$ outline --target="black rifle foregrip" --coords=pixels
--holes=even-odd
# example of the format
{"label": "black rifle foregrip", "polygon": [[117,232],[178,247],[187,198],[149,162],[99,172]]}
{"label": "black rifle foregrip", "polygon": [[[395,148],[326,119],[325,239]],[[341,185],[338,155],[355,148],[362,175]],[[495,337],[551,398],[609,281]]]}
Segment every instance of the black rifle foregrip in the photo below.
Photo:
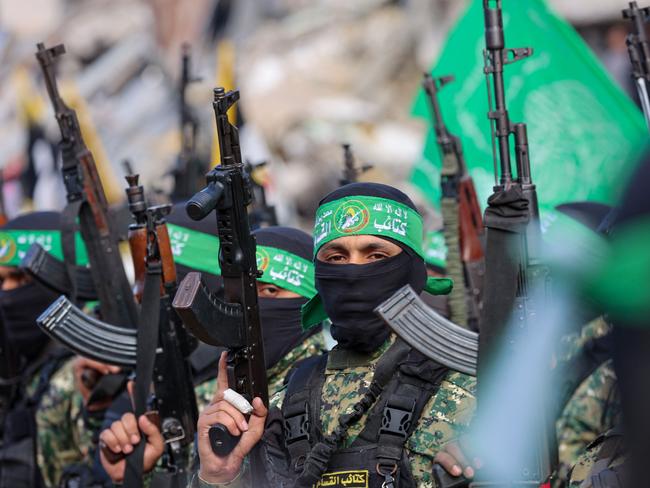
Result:
{"label": "black rifle foregrip", "polygon": [[225,457],[231,453],[240,440],[240,436],[233,436],[223,424],[217,424],[210,427],[209,432],[209,438],[212,450],[213,450],[214,454],[220,457]]}
{"label": "black rifle foregrip", "polygon": [[205,188],[196,194],[186,203],[186,211],[189,217],[196,221],[201,220],[207,216],[212,210],[214,210],[223,194],[224,189],[223,185],[217,182],[212,182]]}
{"label": "black rifle foregrip", "polygon": [[469,487],[470,480],[462,476],[455,477],[451,475],[439,464],[434,464],[433,469],[433,475],[436,488],[465,488]]}

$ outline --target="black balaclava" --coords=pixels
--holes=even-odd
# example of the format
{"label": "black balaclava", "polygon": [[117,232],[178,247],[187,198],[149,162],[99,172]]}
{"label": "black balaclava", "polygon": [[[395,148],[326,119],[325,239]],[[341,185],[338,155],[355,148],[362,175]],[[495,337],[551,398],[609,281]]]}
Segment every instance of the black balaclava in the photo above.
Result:
{"label": "black balaclava", "polygon": [[[324,308],[332,322],[330,332],[341,348],[365,352],[373,351],[386,341],[390,333],[389,327],[374,312],[375,308],[390,297],[399,289],[408,284],[419,294],[425,287],[427,276],[424,260],[411,248],[390,238],[384,238],[399,246],[403,251],[396,256],[373,263],[361,265],[340,265],[323,262],[315,258],[315,273],[316,287],[321,298]],[[385,185],[373,183],[354,183],[340,188],[331,193],[322,200],[319,205],[350,196],[373,196],[392,200],[405,205],[416,211],[416,207],[409,197],[399,190]]]}
{"label": "black balaclava", "polygon": [[[52,302],[58,298],[58,294],[35,281],[11,290],[0,290],[0,312],[9,342],[15,348],[15,352],[29,362],[33,361],[39,356],[50,341],[49,337],[36,325],[36,319]],[[9,221],[1,230],[60,230],[60,213],[47,211],[24,214]]]}
{"label": "black balaclava", "polygon": [[[321,330],[321,326],[303,331],[301,325],[301,308],[309,298],[303,297],[286,299],[272,298],[259,298],[260,316],[262,327],[266,365],[267,369],[278,363],[285,355],[311,335]],[[308,261],[312,260],[313,244],[311,236],[301,230],[285,227],[265,227],[254,232],[258,245],[272,247],[292,253]]]}
{"label": "black balaclava", "polygon": [[3,324],[6,329],[9,342],[15,348],[15,352],[30,362],[34,360],[39,356],[50,341],[49,337],[37,326],[36,320],[41,313],[58,298],[57,294],[36,282],[32,282],[11,290],[0,290],[0,312]]}

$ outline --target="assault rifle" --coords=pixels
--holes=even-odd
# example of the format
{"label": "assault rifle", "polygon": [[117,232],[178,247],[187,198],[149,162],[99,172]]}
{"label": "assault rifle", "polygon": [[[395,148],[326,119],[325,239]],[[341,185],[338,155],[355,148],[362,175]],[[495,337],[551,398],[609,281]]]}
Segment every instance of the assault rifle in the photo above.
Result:
{"label": "assault rifle", "polygon": [[[37,319],[38,325],[48,334],[77,353],[96,360],[136,370],[136,414],[149,409],[157,410],[161,419],[161,430],[166,443],[163,472],[174,480],[170,486],[185,487],[187,470],[184,448],[192,443],[198,417],[190,366],[188,358],[197,343],[185,330],[180,319],[171,307],[171,300],[176,290],[176,277],[169,238],[164,218],[170,211],[170,206],[147,207],[142,186],[138,186],[138,175],[129,175],[127,192],[129,207],[136,221],[129,229],[129,241],[136,271],[135,292],[142,304],[138,329],[116,326],[87,316],[63,295],[57,300]],[[128,487],[139,486],[139,470],[142,463],[133,462],[130,470],[131,476]],[[153,377],[154,397],[147,405],[149,387]],[[146,356],[154,374],[141,363]],[[104,451],[108,458],[112,458],[110,451]]]}
{"label": "assault rifle", "polygon": [[342,178],[339,182],[341,186],[357,182],[360,175],[373,168],[373,165],[368,164],[360,166],[356,165],[354,154],[351,149],[351,145],[347,143],[342,144],[344,160],[344,166]]}
{"label": "assault rifle", "polygon": [[[129,243],[133,260],[136,278],[134,290],[136,298],[142,305],[138,331],[135,396],[134,400],[136,417],[150,410],[158,411],[161,419],[161,429],[166,445],[166,452],[163,458],[164,471],[156,476],[166,476],[168,486],[184,488],[188,481],[186,447],[193,443],[198,413],[189,359],[198,342],[185,331],[180,319],[170,305],[177,288],[176,273],[170,241],[164,218],[171,210],[170,204],[146,208],[143,187],[138,184],[139,175],[129,175],[127,192],[129,208],[135,219],[129,230]],[[129,488],[142,485],[142,468],[144,445],[142,441],[127,459],[125,486]],[[154,394],[152,402],[148,403],[151,381],[154,385]],[[156,481],[151,486],[159,486]]]}
{"label": "assault rifle", "polygon": [[650,98],[648,92],[648,84],[650,81],[650,43],[646,31],[646,25],[650,17],[650,7],[639,8],[637,2],[629,2],[629,8],[622,11],[623,18],[632,21],[633,31],[627,36],[626,41],[628,52],[632,66],[632,76],[635,80],[639,98],[648,125],[650,128]]}
{"label": "assault rifle", "polygon": [[99,303],[102,319],[113,325],[134,327],[137,321],[137,310],[121,259],[118,244],[118,237],[93,157],[83,140],[78,120],[75,111],[69,108],[60,97],[54,72],[56,58],[65,52],[64,45],[59,45],[47,49],[39,42],[36,56],[42,70],[47,89],[61,133],[62,173],[67,195],[67,205],[62,214],[63,227],[62,243],[66,273],[73,302],[77,299],[77,268],[75,264],[75,233],[78,217],[81,235],[85,244],[90,264],[90,273]]}
{"label": "assault rifle", "polygon": [[198,122],[196,117],[187,101],[187,89],[190,84],[201,80],[191,75],[191,49],[189,44],[183,44],[181,62],[181,77],[179,87],[179,128],[181,136],[181,149],[172,173],[174,177],[174,185],[172,193],[172,201],[180,201],[185,200],[195,193],[199,189],[206,170],[205,166],[196,153],[196,141],[198,129]]}
{"label": "assault rifle", "polygon": [[[239,91],[226,91],[218,87],[214,91],[214,108],[222,162],[207,175],[207,187],[192,197],[186,207],[188,215],[195,220],[203,219],[216,209],[217,226],[220,243],[219,262],[224,283],[225,301],[211,293],[201,281],[200,273],[189,273],[181,284],[173,304],[188,329],[203,342],[228,348],[227,368],[229,386],[250,401],[258,396],[268,406],[268,389],[256,288],[257,269],[255,240],[251,233],[246,209],[252,200],[251,189],[241,157],[238,130],[228,121],[227,112],[239,98]],[[214,425],[209,432],[212,448],[217,455],[224,456],[230,453],[240,439],[231,435],[223,425]],[[257,468],[259,452],[255,449],[250,462]],[[257,476],[259,470],[253,469],[253,475]]]}
{"label": "assault rifle", "polygon": [[454,80],[453,76],[434,78],[426,72],[422,83],[430,103],[434,129],[442,157],[441,185],[442,191],[441,207],[444,224],[444,234],[448,251],[447,264],[448,273],[455,283],[462,283],[466,286],[455,286],[450,296],[451,321],[475,331],[479,329],[479,318],[482,301],[483,278],[485,270],[483,244],[483,222],[473,181],[468,172],[464,157],[460,138],[450,133],[444,121],[438,97],[440,89]]}
{"label": "assault rifle", "polygon": [[[537,302],[547,289],[549,274],[541,259],[541,232],[536,188],[531,177],[526,123],[512,123],[507,110],[504,76],[504,66],[532,56],[532,48],[507,49],[505,45],[501,0],[483,0],[484,7],[486,48],[484,54],[489,106],[488,116],[491,122],[496,185],[493,194],[489,199],[484,219],[487,229],[486,281],[479,347],[478,380],[479,417],[484,414],[480,401],[490,395],[487,379],[500,353],[523,348],[521,330],[525,340],[526,332],[539,325],[538,315],[542,314],[547,304]],[[521,465],[513,466],[508,474],[509,480],[489,481],[481,486],[508,486],[512,487],[541,485],[549,480],[556,463],[557,452],[555,448],[554,426],[540,399],[533,431],[535,450]],[[511,138],[514,138],[515,175],[511,165]],[[508,327],[514,319],[518,322],[515,327]]]}

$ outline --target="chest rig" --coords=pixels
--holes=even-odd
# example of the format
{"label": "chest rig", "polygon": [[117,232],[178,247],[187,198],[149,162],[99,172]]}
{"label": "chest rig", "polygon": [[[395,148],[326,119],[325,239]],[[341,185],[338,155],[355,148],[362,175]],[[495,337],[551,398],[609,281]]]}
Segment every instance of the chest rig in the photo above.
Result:
{"label": "chest rig", "polygon": [[[350,415],[358,421],[367,410],[368,414],[363,429],[349,447],[336,446],[333,453],[319,452],[319,446],[324,440],[321,421],[322,393],[328,359],[327,355],[306,360],[290,379],[282,409],[284,421],[284,442],[290,458],[289,470],[302,481],[296,486],[318,486],[320,481],[324,486],[356,488],[368,487],[399,488],[415,486],[404,447],[406,442],[415,429],[426,404],[437,391],[448,370],[409,348],[398,355],[387,351],[377,364],[371,388],[381,382],[376,401],[368,409],[362,405],[363,401],[354,405]],[[310,478],[303,471],[313,470],[313,464],[320,465]]]}

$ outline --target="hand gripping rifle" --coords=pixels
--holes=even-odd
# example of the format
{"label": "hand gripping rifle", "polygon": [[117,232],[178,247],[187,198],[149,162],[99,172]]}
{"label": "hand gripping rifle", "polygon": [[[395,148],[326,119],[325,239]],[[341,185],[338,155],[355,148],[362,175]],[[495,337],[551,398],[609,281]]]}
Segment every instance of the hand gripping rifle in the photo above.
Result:
{"label": "hand gripping rifle", "polygon": [[650,7],[639,8],[637,2],[629,2],[629,8],[622,11],[623,18],[631,20],[633,27],[633,32],[627,36],[626,41],[628,52],[632,66],[632,76],[635,80],[639,98],[648,125],[650,128],[650,98],[648,92],[648,84],[650,81],[650,45],[646,31],[646,25],[650,17]]}
{"label": "hand gripping rifle", "polygon": [[[181,284],[173,304],[186,326],[199,339],[214,346],[223,346],[228,349],[227,368],[229,386],[251,402],[257,396],[268,406],[267,375],[265,365],[256,286],[257,271],[255,239],[251,234],[246,208],[252,201],[251,189],[241,157],[237,128],[228,121],[227,112],[239,98],[239,91],[226,91],[218,87],[214,91],[214,108],[222,162],[207,175],[207,187],[189,200],[186,208],[189,216],[196,220],[203,219],[216,209],[217,225],[220,243],[219,262],[224,283],[225,301],[211,293],[202,282],[198,273],[189,273]],[[224,425],[216,425],[210,428],[210,438],[213,451],[220,456],[226,456],[235,446],[239,439],[230,435]],[[258,466],[258,449],[252,453],[251,463]],[[258,470],[253,468],[254,477]]]}
{"label": "hand gripping rifle", "polygon": [[187,89],[190,84],[201,80],[191,75],[191,49],[189,44],[183,44],[181,62],[181,77],[179,87],[179,128],[181,136],[181,149],[175,167],[172,172],[174,179],[174,187],[172,193],[172,201],[179,201],[187,199],[199,189],[205,172],[205,166],[196,154],[196,141],[198,129],[198,124],[196,116],[187,101]]}
{"label": "hand gripping rifle", "polygon": [[368,164],[360,166],[356,166],[355,158],[349,143],[342,144],[344,162],[343,175],[339,182],[341,187],[342,186],[352,183],[358,182],[359,176],[373,168],[373,165]]}
{"label": "hand gripping rifle", "polygon": [[62,172],[67,195],[67,204],[62,216],[63,225],[62,240],[64,259],[73,302],[77,299],[77,268],[75,264],[75,253],[74,236],[78,217],[81,235],[86,247],[90,264],[90,272],[96,293],[99,299],[102,319],[111,324],[121,326],[135,326],[137,319],[137,310],[121,259],[118,246],[118,238],[109,212],[108,205],[93,157],[84,143],[76,113],[65,104],[59,94],[54,71],[56,58],[65,52],[64,45],[59,45],[47,49],[39,42],[36,57],[42,69],[46,86],[62,136],[61,146],[63,163]]}
{"label": "hand gripping rifle", "polygon": [[481,212],[472,178],[467,171],[460,138],[450,133],[444,121],[438,97],[439,91],[446,85],[454,80],[453,76],[434,78],[426,72],[422,83],[429,100],[436,139],[442,155],[442,164],[441,181],[442,193],[441,208],[443,217],[445,241],[448,249],[447,268],[448,273],[455,283],[462,283],[466,285],[454,287],[450,296],[451,321],[475,331],[479,329],[479,317],[481,308],[484,268],[484,254],[482,242],[484,232]]}

